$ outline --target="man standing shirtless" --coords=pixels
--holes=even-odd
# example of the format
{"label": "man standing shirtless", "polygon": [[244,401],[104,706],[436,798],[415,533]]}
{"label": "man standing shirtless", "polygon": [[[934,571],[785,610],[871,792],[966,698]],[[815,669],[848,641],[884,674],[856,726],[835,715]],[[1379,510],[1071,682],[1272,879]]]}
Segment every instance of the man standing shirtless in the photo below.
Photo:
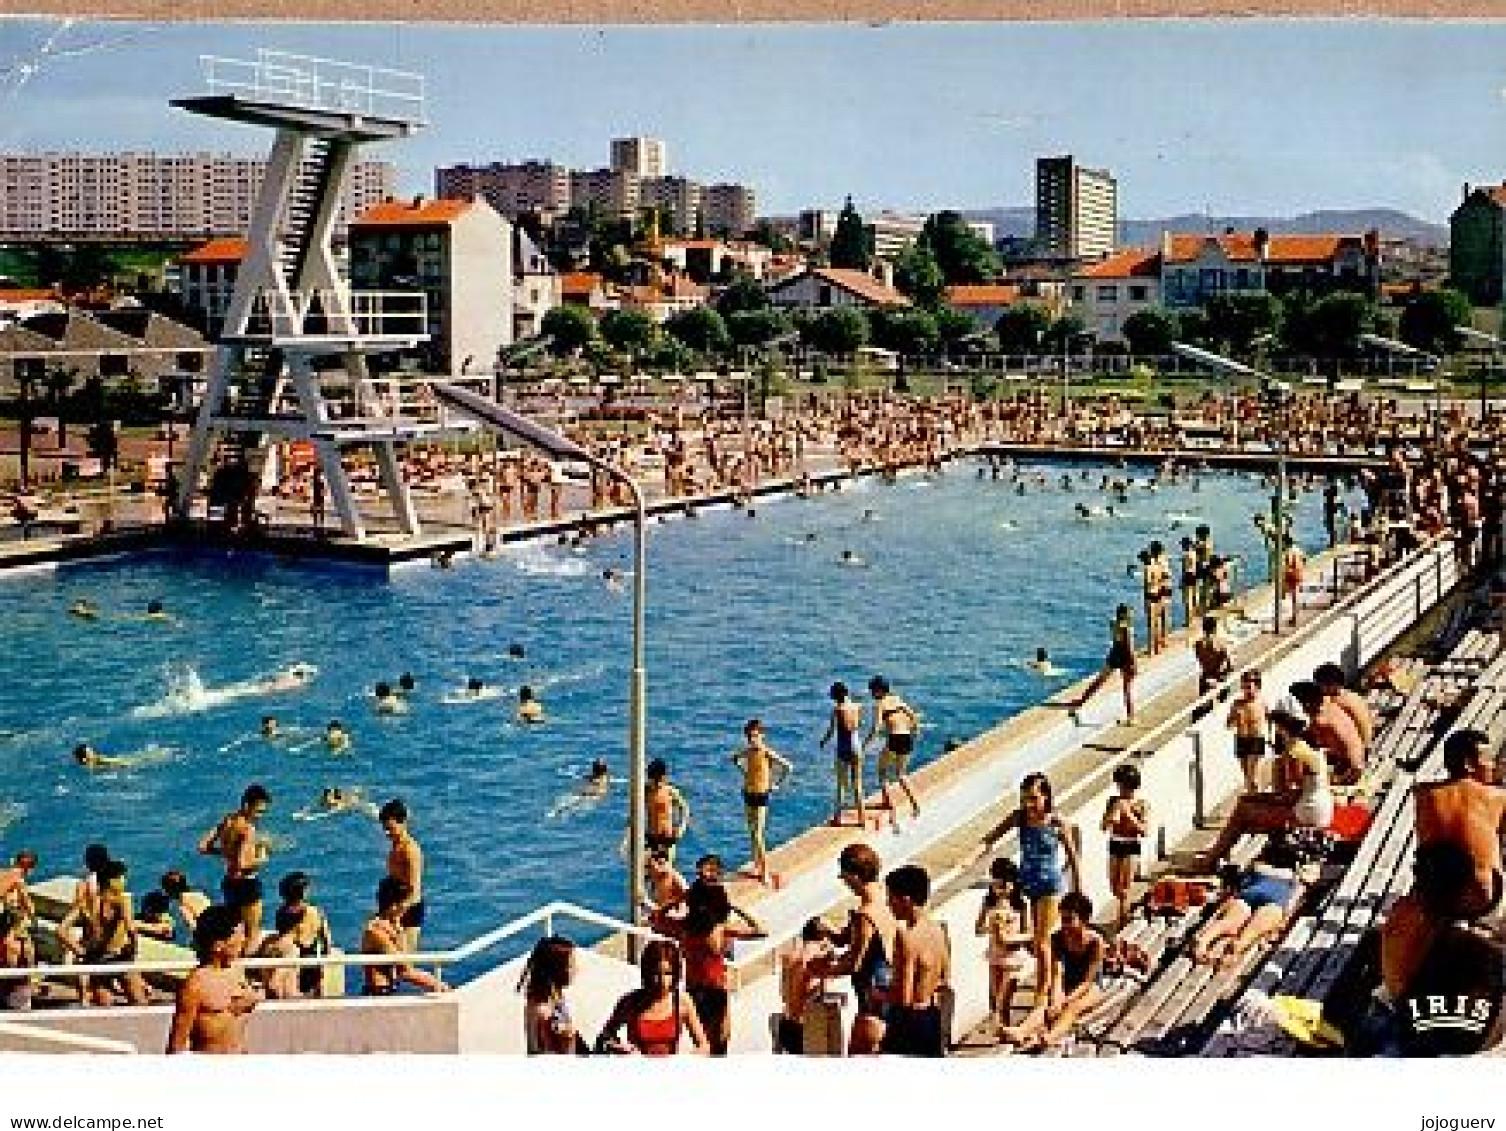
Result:
{"label": "man standing shirtless", "polygon": [[199,964],[179,988],[165,1052],[170,1054],[188,1051],[209,1054],[245,1054],[245,1031],[248,1017],[262,997],[246,980],[242,972],[231,965],[244,949],[245,938],[241,917],[228,907],[210,906],[199,916],[193,936]]}
{"label": "man standing shirtless", "polygon": [[667,763],[662,759],[656,758],[647,766],[645,792],[646,817],[645,844],[649,852],[662,851],[672,867],[676,848],[690,820],[690,808],[681,791],[669,782]]}
{"label": "man standing shirtless", "polygon": [[947,1036],[943,1030],[943,1017],[937,998],[938,989],[950,981],[950,946],[944,927],[930,916],[925,908],[930,892],[929,874],[919,865],[905,865],[890,872],[886,878],[887,902],[898,923],[894,952],[893,994],[881,1048],[885,1054],[935,1058],[946,1056]]}
{"label": "man standing shirtless", "polygon": [[743,798],[751,849],[753,875],[762,883],[768,884],[766,830],[771,793],[788,777],[793,768],[790,762],[767,745],[763,724],[757,719],[751,719],[744,726],[745,747],[733,755],[732,761],[743,773]]}
{"label": "man standing shirtless", "polygon": [[378,814],[379,821],[391,844],[386,864],[386,875],[404,885],[407,894],[400,921],[407,953],[417,953],[419,936],[425,920],[425,907],[422,888],[423,854],[420,845],[407,827],[408,811],[404,802],[395,798],[383,805]]}
{"label": "man standing shirtless", "polygon": [[270,805],[270,793],[261,785],[253,782],[243,793],[240,807],[223,818],[218,825],[201,839],[198,847],[201,854],[222,856],[225,864],[222,892],[226,907],[239,916],[247,945],[253,945],[259,940],[264,888],[257,872],[267,863],[269,852],[267,842],[257,836],[256,822],[265,814]]}

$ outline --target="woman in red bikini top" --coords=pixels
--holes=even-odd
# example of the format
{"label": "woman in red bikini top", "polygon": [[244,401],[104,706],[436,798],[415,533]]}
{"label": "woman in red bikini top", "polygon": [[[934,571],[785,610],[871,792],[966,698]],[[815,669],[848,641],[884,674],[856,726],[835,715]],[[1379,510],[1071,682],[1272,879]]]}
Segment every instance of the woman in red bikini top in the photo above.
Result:
{"label": "woman in red bikini top", "polygon": [[[640,964],[642,987],[621,997],[597,1040],[597,1051],[652,1056],[675,1055],[679,1053],[682,1033],[689,1038],[692,1053],[703,1055],[707,1052],[706,1038],[693,1001],[681,990],[682,962],[679,948],[672,942],[656,939],[645,945]],[[625,1029],[625,1041],[617,1034]]]}

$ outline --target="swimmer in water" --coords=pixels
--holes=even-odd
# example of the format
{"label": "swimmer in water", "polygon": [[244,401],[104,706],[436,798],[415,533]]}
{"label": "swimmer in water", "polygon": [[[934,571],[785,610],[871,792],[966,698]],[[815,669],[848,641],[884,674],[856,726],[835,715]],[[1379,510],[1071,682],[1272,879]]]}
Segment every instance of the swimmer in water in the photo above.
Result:
{"label": "swimmer in water", "polygon": [[525,647],[519,643],[515,642],[508,645],[507,656],[511,659],[524,659],[526,655]]}
{"label": "swimmer in water", "polygon": [[381,682],[374,687],[374,709],[378,714],[394,715],[407,713],[409,708],[405,700],[395,692],[391,685],[385,682]]}
{"label": "swimmer in water", "polygon": [[433,555],[431,562],[434,568],[447,570],[453,568],[454,551],[445,550],[447,551],[441,551]]}
{"label": "swimmer in water", "polygon": [[1048,649],[1039,646],[1036,651],[1035,658],[1026,664],[1026,668],[1036,674],[1045,678],[1058,677],[1065,674],[1064,670],[1055,665],[1049,658]]}
{"label": "swimmer in water", "polygon": [[872,509],[865,509],[862,514],[861,521],[866,522],[876,522],[881,520],[876,511]]}
{"label": "swimmer in water", "polygon": [[603,581],[607,590],[614,594],[621,594],[624,590],[621,572],[608,567],[602,574]]}
{"label": "swimmer in water", "polygon": [[361,787],[342,788],[337,786],[330,786],[323,789],[313,804],[292,813],[294,819],[309,821],[351,812],[363,813],[375,819],[379,813],[376,804],[366,799],[364,791]]}
{"label": "swimmer in water", "polygon": [[517,721],[524,724],[541,724],[545,722],[545,717],[543,705],[536,697],[533,689],[526,685],[519,689],[516,713]]}
{"label": "swimmer in water", "polygon": [[558,799],[555,804],[546,814],[546,819],[553,819],[597,804],[609,794],[611,785],[610,771],[605,761],[596,758],[592,764],[587,775],[574,790]]}
{"label": "swimmer in water", "polygon": [[325,746],[333,753],[341,753],[346,751],[350,748],[352,741],[350,734],[339,720],[331,720],[325,730],[323,741]]}
{"label": "swimmer in water", "polygon": [[162,760],[169,753],[165,748],[150,746],[138,754],[126,756],[110,756],[101,754],[87,743],[80,743],[73,751],[73,760],[79,766],[85,769],[127,769]]}
{"label": "swimmer in water", "polygon": [[868,564],[865,559],[858,555],[853,551],[849,549],[844,549],[841,553],[838,560],[838,564],[844,566],[858,568],[866,567]]}
{"label": "swimmer in water", "polygon": [[172,619],[166,612],[163,603],[158,600],[154,600],[148,603],[147,609],[145,615],[146,619],[153,620],[168,621]]}
{"label": "swimmer in water", "polygon": [[98,607],[88,600],[81,599],[74,602],[68,610],[69,615],[80,619],[93,620],[99,619],[100,613]]}
{"label": "swimmer in water", "polygon": [[260,726],[260,737],[268,741],[277,741],[281,736],[278,721],[275,716],[267,715],[262,718]]}
{"label": "swimmer in water", "polygon": [[253,685],[255,690],[265,693],[271,693],[301,690],[311,682],[317,670],[312,664],[296,663],[266,679]]}
{"label": "swimmer in water", "polygon": [[398,684],[399,694],[406,697],[412,694],[416,691],[416,681],[414,676],[409,672],[404,672],[399,679]]}

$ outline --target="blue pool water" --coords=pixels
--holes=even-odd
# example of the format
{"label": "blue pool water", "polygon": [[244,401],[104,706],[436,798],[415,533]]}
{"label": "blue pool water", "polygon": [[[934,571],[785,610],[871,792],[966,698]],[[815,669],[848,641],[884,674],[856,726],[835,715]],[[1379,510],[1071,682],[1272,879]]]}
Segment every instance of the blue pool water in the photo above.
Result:
{"label": "blue pool water", "polygon": [[[428,857],[429,944],[454,945],[554,897],[621,912],[624,883],[618,849],[627,801],[620,783],[601,807],[547,820],[548,810],[598,755],[624,775],[630,599],[601,583],[603,568],[629,568],[630,541],[620,533],[577,553],[558,546],[517,548],[492,561],[462,560],[452,572],[415,567],[385,579],[367,572],[208,555],[151,555],[0,582],[7,659],[0,684],[0,851],[39,850],[43,876],[75,871],[83,844],[100,839],[131,866],[137,896],[173,865],[215,891],[218,864],[193,853],[196,840],[256,780],[273,792],[271,881],[294,867],[309,871],[340,939],[352,944],[383,870],[386,842],[374,820],[354,813],[307,821],[293,817],[326,786],[361,787],[375,800],[403,796]],[[709,851],[746,859],[737,774],[729,763],[745,719],[757,715],[798,771],[772,807],[771,843],[830,815],[830,757],[816,748],[827,714],[826,686],[838,677],[858,691],[878,671],[925,716],[918,762],[935,759],[947,739],[973,736],[1054,690],[1020,665],[1041,644],[1076,678],[1095,670],[1106,650],[1107,620],[1119,600],[1138,608],[1138,582],[1125,571],[1135,551],[1155,536],[1170,545],[1205,519],[1221,552],[1243,553],[1261,581],[1265,555],[1249,517],[1268,500],[1256,478],[1205,474],[1200,487],[1136,488],[1117,517],[1077,521],[1074,503],[1104,504],[1094,481],[1066,494],[1056,481],[1021,496],[961,463],[936,480],[909,476],[890,486],[869,480],[810,500],[760,500],[756,519],[722,510],[652,528],[648,626],[649,755],[667,758],[695,813],[681,860]],[[335,717],[355,735],[349,755],[265,744],[253,735],[267,712],[313,735]],[[369,706],[371,685],[409,670],[419,683],[410,715],[379,718]],[[319,675],[304,692],[241,696],[246,684],[300,660],[317,665]],[[84,772],[69,757],[80,740],[117,756],[162,747],[157,760],[128,770]],[[528,730],[510,722],[516,687],[531,683],[548,708],[549,724]],[[464,706],[443,700],[474,674],[507,694]],[[1321,536],[1317,494],[1300,502],[1298,535],[1311,548]],[[177,625],[121,619],[161,598]],[[97,623],[70,618],[68,605],[86,596],[106,612]],[[864,557],[866,569],[836,564],[844,547]],[[526,647],[526,660],[508,658],[513,641]]]}

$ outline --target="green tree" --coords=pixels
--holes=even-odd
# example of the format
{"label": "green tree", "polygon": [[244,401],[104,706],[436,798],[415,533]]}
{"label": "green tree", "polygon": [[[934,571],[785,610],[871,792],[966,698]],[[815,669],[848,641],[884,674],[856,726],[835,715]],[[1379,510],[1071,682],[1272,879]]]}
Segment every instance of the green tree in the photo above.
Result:
{"label": "green tree", "polygon": [[67,445],[66,423],[66,398],[80,375],[78,367],[55,365],[45,370],[44,381],[50,401],[50,408],[57,420],[59,448]]}
{"label": "green tree", "polygon": [[1121,332],[1132,353],[1158,355],[1169,353],[1172,342],[1176,340],[1179,332],[1178,320],[1174,314],[1161,307],[1148,307],[1136,311],[1126,318],[1121,328]]}
{"label": "green tree", "polygon": [[927,311],[919,309],[895,308],[876,312],[871,318],[871,332],[875,344],[906,356],[933,353],[939,340],[936,318]]}
{"label": "green tree", "polygon": [[1087,333],[1085,325],[1081,318],[1072,314],[1066,314],[1054,320],[1046,331],[1043,342],[1050,350],[1072,352],[1080,347],[1080,341]]}
{"label": "green tree", "polygon": [[659,326],[648,312],[633,307],[608,311],[601,319],[599,330],[602,338],[615,349],[622,352],[646,352],[653,346],[660,334]]}
{"label": "green tree", "polygon": [[551,309],[545,313],[540,323],[541,333],[551,339],[550,351],[559,357],[570,356],[585,348],[597,338],[597,323],[586,308],[575,305],[565,305]]}
{"label": "green tree", "polygon": [[777,231],[768,219],[760,219],[747,237],[750,241],[757,243],[768,248],[776,254],[786,254],[794,250],[794,243],[789,237]]}
{"label": "green tree", "polygon": [[933,313],[941,345],[948,349],[958,346],[965,339],[980,332],[980,327],[971,315],[947,306],[942,306]]}
{"label": "green tree", "polygon": [[678,312],[665,321],[664,331],[695,351],[709,356],[725,353],[732,344],[727,325],[721,314],[711,307],[704,306]]}
{"label": "green tree", "polygon": [[1360,350],[1360,334],[1378,332],[1383,326],[1383,320],[1375,303],[1363,294],[1342,291],[1322,296],[1309,306],[1299,307],[1296,317],[1288,319],[1287,342],[1294,352],[1322,358],[1352,357]]}
{"label": "green tree", "polygon": [[728,318],[737,313],[745,311],[759,311],[769,309],[772,304],[763,285],[750,275],[742,274],[736,277],[717,298],[716,303],[717,309],[723,316]]}
{"label": "green tree", "polygon": [[1283,311],[1281,301],[1271,293],[1245,293],[1216,294],[1207,298],[1203,308],[1208,333],[1217,349],[1225,353],[1250,354],[1256,340],[1264,335],[1276,335],[1281,329]]}
{"label": "green tree", "polygon": [[945,281],[948,285],[985,283],[995,281],[1003,267],[993,248],[968,225],[960,213],[945,209],[929,217],[925,223],[921,237],[929,244]]}
{"label": "green tree", "polygon": [[1006,353],[1028,353],[1040,350],[1045,333],[1051,322],[1050,316],[1044,308],[1036,304],[1020,303],[1011,306],[1004,310],[996,322],[994,327],[1002,351]]}
{"label": "green tree", "polygon": [[1443,288],[1438,290],[1421,292],[1410,299],[1401,313],[1398,325],[1398,335],[1403,342],[1416,348],[1439,355],[1455,352],[1460,347],[1460,336],[1454,328],[1460,326],[1470,327],[1472,323],[1473,309],[1468,297],[1458,290]]}
{"label": "green tree", "polygon": [[687,371],[695,365],[696,359],[694,354],[680,339],[664,334],[644,359],[648,366],[660,372],[680,372]]}
{"label": "green tree", "polygon": [[802,333],[811,347],[824,353],[834,355],[850,354],[868,343],[870,334],[869,320],[862,310],[852,307],[835,307],[822,310],[807,324]]}
{"label": "green tree", "polygon": [[793,327],[792,319],[783,311],[773,308],[753,310],[739,310],[726,318],[727,329],[733,343],[740,346],[759,347],[774,339],[789,333]]}
{"label": "green tree", "polygon": [[923,234],[903,248],[895,261],[895,286],[922,307],[929,309],[939,306],[945,294],[946,280],[929,240]]}
{"label": "green tree", "polygon": [[834,268],[867,271],[871,268],[873,260],[873,243],[870,231],[848,196],[836,224],[828,254],[829,265]]}

